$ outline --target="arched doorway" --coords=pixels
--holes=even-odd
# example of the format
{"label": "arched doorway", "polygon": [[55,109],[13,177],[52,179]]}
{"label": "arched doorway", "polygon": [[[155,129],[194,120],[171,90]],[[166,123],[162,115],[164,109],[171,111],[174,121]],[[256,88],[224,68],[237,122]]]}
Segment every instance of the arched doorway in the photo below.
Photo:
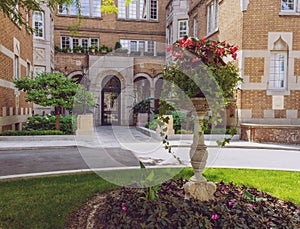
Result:
{"label": "arched doorway", "polygon": [[102,97],[101,106],[101,125],[120,125],[120,121],[121,95],[120,97],[121,89],[121,83],[119,79],[115,76],[106,76],[102,82],[102,86],[101,99]]}

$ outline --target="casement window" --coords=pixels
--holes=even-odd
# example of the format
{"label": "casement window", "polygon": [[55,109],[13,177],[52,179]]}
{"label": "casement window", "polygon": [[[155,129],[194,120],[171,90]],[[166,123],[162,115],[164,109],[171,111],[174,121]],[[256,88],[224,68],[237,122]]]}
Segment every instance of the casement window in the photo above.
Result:
{"label": "casement window", "polygon": [[118,18],[122,19],[126,19],[147,20],[158,20],[158,0],[133,0],[127,5],[125,4],[126,0],[118,0]]}
{"label": "casement window", "polygon": [[14,78],[20,78],[20,61],[19,56],[15,54],[14,57]]}
{"label": "casement window", "polygon": [[99,39],[97,38],[82,38],[74,37],[62,36],[61,39],[61,48],[63,49],[67,49],[67,48],[71,50],[79,46],[83,47],[83,48],[86,53],[91,46],[95,46],[99,47]]}
{"label": "casement window", "polygon": [[213,33],[213,32],[217,30],[218,26],[218,0],[213,0],[207,7],[207,34]]}
{"label": "casement window", "polygon": [[27,65],[26,68],[26,76],[29,77],[31,76],[31,66],[30,62],[27,62],[26,65]]}
{"label": "casement window", "polygon": [[101,11],[100,13],[101,4],[101,0],[79,0],[78,5],[75,0],[69,5],[66,4],[66,3],[58,5],[58,14],[65,15],[80,15],[88,17],[101,17]]}
{"label": "casement window", "polygon": [[188,36],[188,20],[178,20],[178,39],[185,36]]}
{"label": "casement window", "polygon": [[155,55],[156,46],[156,42],[155,41],[151,41],[133,40],[122,40],[124,39],[120,40],[120,43],[122,47],[122,49],[127,49],[128,51],[128,53],[137,52],[141,52],[148,53],[152,55]]}
{"label": "casement window", "polygon": [[270,72],[269,85],[269,89],[285,89],[286,85],[287,71],[287,52],[272,52],[270,58]]}
{"label": "casement window", "polygon": [[296,12],[297,6],[297,1],[299,0],[282,0],[281,3],[281,10],[287,12]]}
{"label": "casement window", "polygon": [[194,37],[198,37],[198,22],[196,18],[194,18],[193,23],[193,35]]}
{"label": "casement window", "polygon": [[34,38],[44,39],[44,16],[43,12],[38,11],[34,11],[33,14],[33,26],[34,34],[33,32]]}

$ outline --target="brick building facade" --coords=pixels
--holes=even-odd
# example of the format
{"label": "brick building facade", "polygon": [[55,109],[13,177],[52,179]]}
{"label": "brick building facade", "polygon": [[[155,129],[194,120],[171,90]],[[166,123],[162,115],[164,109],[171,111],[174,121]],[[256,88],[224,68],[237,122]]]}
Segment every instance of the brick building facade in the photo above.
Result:
{"label": "brick building facade", "polygon": [[[299,5],[299,1],[291,1],[291,4],[286,5],[286,1],[277,0],[275,1],[269,0],[265,1],[251,0],[250,1],[228,0],[198,1],[190,1],[190,9],[189,13],[190,17],[190,30],[194,30],[195,21],[198,20],[198,31],[199,37],[206,36],[211,39],[224,40],[239,46],[238,61],[241,75],[245,81],[240,86],[241,89],[238,94],[237,100],[238,116],[241,127],[241,138],[247,140],[270,142],[274,141],[292,143],[300,143],[300,135],[285,140],[286,128],[280,128],[290,126],[294,129],[299,125],[300,109],[299,99],[300,85],[299,79],[300,37],[298,26],[300,22]],[[273,130],[276,136],[270,135],[266,137],[266,128]],[[264,131],[254,131],[257,129],[264,129]],[[284,129],[285,132],[279,131]]]}
{"label": "brick building facade", "polygon": [[[1,67],[0,76],[0,102],[1,106],[0,111],[0,133],[6,130],[18,130],[22,128],[22,123],[26,121],[28,116],[32,115],[32,104],[25,101],[25,94],[16,90],[13,83],[13,79],[16,78],[31,77],[33,61],[32,46],[32,36],[26,32],[25,27],[12,22],[0,12],[1,23],[0,24],[0,69]],[[32,20],[30,16],[28,20]]]}
{"label": "brick building facade", "polygon": [[[83,77],[83,68],[88,70],[85,76],[89,79],[90,83],[89,88],[94,94],[100,106],[95,111],[95,125],[101,125],[114,124],[125,125],[132,124],[131,109],[134,104],[149,96],[154,97],[158,92],[154,89],[159,87],[162,70],[165,60],[164,56],[165,48],[165,28],[166,24],[165,11],[165,1],[149,0],[137,0],[126,6],[124,0],[117,0],[116,4],[119,10],[118,14],[102,14],[100,11],[100,4],[95,1],[90,1],[87,8],[82,8],[82,17],[78,19],[76,7],[72,5],[67,7],[63,5],[59,7],[54,19],[55,44],[56,50],[60,50],[55,55],[55,70],[62,72],[69,78],[76,77],[80,79]],[[92,46],[96,46],[100,49],[107,48],[114,51],[105,54],[102,52],[95,53],[91,51]],[[76,26],[76,32],[70,29],[70,25]],[[78,53],[78,49],[82,49],[83,53]],[[118,44],[121,44],[121,48],[117,50]]]}

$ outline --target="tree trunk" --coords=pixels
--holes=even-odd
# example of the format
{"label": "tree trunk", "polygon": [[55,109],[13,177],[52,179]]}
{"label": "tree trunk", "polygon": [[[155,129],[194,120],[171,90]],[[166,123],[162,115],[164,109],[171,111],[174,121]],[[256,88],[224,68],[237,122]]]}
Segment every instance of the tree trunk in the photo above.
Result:
{"label": "tree trunk", "polygon": [[56,130],[60,130],[60,119],[61,111],[61,107],[56,107],[56,121],[55,126]]}

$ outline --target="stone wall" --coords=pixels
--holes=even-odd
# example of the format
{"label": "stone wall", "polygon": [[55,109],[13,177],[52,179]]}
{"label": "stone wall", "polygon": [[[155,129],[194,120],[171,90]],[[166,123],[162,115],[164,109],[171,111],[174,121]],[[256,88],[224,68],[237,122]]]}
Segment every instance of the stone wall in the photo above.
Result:
{"label": "stone wall", "polygon": [[243,140],[252,142],[267,143],[271,143],[292,144],[300,144],[300,126],[288,125],[290,126],[271,125],[267,125],[247,124],[241,124],[241,130],[240,139]]}

